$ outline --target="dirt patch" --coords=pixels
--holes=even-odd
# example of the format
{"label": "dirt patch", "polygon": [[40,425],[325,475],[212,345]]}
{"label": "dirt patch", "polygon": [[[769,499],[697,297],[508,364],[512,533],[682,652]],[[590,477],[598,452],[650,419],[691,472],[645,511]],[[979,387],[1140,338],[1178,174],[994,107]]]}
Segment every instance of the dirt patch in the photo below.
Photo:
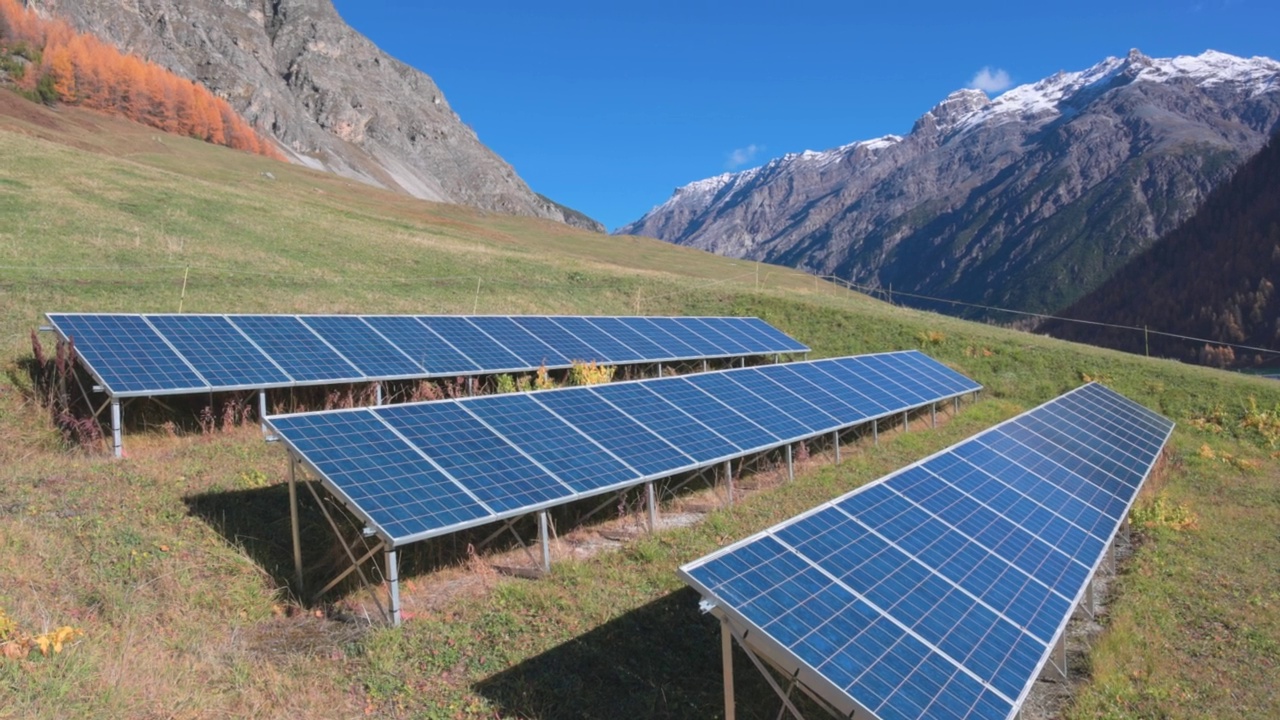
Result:
{"label": "dirt patch", "polygon": [[366,623],[356,622],[334,622],[327,619],[323,611],[306,611],[282,615],[257,625],[246,632],[245,644],[250,652],[265,659],[277,659],[290,656],[319,657],[342,659],[345,655],[347,647],[361,638],[370,626]]}

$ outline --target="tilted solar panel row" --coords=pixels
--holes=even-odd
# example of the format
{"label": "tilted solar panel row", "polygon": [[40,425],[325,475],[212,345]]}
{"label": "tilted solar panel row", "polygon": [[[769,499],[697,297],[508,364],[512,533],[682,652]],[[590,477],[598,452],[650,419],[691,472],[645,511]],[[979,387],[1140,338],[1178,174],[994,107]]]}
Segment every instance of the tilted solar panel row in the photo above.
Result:
{"label": "tilted solar panel row", "polygon": [[975,391],[981,387],[917,351],[784,364],[594,386],[350,410],[271,416],[266,420],[279,437],[345,504],[393,547],[717,463]]}
{"label": "tilted solar panel row", "polygon": [[933,456],[680,569],[678,573],[788,673],[793,671],[841,713],[868,712],[879,718],[1012,718],[1016,715],[1173,430],[1173,423],[1099,384],[1089,384]]}
{"label": "tilted solar panel row", "polygon": [[809,349],[758,318],[716,317],[448,316],[326,316],[150,314],[146,315],[48,313],[51,324],[64,339],[73,338],[81,360],[110,395],[124,397],[517,372],[570,367],[575,361],[614,364],[652,363],[803,352]]}

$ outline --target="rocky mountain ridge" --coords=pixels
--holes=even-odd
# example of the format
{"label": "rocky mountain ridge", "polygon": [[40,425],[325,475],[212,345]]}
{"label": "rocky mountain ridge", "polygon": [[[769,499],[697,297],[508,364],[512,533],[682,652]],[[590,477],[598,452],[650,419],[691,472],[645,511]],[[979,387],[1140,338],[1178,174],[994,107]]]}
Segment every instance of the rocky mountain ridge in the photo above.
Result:
{"label": "rocky mountain ridge", "polygon": [[[650,236],[731,256],[789,265],[859,283],[974,303],[1044,311],[1060,308],[1094,287],[1192,213],[1206,194],[1263,145],[1280,120],[1280,63],[1266,58],[1246,59],[1212,51],[1196,56],[1154,60],[1135,50],[1123,58],[1109,58],[1084,71],[1058,74],[989,99],[981,90],[957,90],[920,117],[906,136],[888,135],[819,152],[792,153],[752,169],[699,181],[677,189],[670,199],[617,233]],[[953,313],[951,304],[920,304]]]}
{"label": "rocky mountain ridge", "polygon": [[295,162],[429,200],[462,204],[509,214],[547,218],[602,232],[603,225],[533,192],[511,166],[485,146],[451,108],[431,77],[387,55],[344,22],[328,0],[29,0],[39,11],[57,16],[186,77],[197,80],[227,100],[263,134],[275,138],[284,152]]}

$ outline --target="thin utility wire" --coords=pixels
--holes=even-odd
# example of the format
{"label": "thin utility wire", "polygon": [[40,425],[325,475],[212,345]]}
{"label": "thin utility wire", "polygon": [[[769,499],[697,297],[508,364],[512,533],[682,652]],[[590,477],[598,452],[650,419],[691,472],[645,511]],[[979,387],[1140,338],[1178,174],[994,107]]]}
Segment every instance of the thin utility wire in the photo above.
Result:
{"label": "thin utility wire", "polygon": [[[1142,327],[1073,318],[938,297],[902,291],[889,291],[882,287],[864,285],[831,275],[817,275],[822,279],[869,296],[879,295],[891,299],[897,296],[1025,317],[1110,328],[1181,340],[1280,356],[1280,350],[1187,335]],[[51,274],[65,272],[93,272],[124,273],[151,270],[177,271],[189,268],[209,272],[276,277],[290,277],[315,281],[341,283],[346,281],[339,278],[325,278],[298,273],[247,270],[222,266],[190,264],[166,265],[138,265],[126,267],[98,266],[64,266],[56,267],[0,265],[0,271],[16,271]],[[614,283],[568,283],[530,279],[504,281],[484,278],[484,285],[500,287],[538,285],[544,287],[561,287],[581,289],[603,287],[615,287]],[[428,282],[474,282],[483,278],[469,275],[465,276],[428,276],[392,280],[387,284],[406,285]],[[754,270],[700,283],[700,288],[723,285],[735,281],[745,281],[757,276]],[[648,301],[680,295],[688,290],[645,294]],[[360,283],[369,285],[367,277]]]}
{"label": "thin utility wire", "polygon": [[991,311],[1003,312],[1028,317],[1140,332],[1147,334],[1223,346],[1276,355],[1280,355],[1280,351],[1271,349],[1150,329],[1150,328],[1087,320],[1005,308],[913,293],[897,291],[889,292],[882,288],[861,285],[833,276],[818,276],[824,279],[835,282],[868,295],[878,294],[891,296],[895,295]]}

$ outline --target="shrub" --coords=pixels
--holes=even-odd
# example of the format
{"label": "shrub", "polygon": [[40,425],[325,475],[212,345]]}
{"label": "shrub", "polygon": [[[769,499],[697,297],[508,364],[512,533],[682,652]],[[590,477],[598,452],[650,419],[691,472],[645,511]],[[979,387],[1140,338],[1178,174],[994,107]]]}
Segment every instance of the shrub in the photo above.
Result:
{"label": "shrub", "polygon": [[616,370],[616,366],[604,366],[593,361],[588,362],[575,361],[568,372],[567,384],[573,386],[582,386],[609,383],[614,377]]}

